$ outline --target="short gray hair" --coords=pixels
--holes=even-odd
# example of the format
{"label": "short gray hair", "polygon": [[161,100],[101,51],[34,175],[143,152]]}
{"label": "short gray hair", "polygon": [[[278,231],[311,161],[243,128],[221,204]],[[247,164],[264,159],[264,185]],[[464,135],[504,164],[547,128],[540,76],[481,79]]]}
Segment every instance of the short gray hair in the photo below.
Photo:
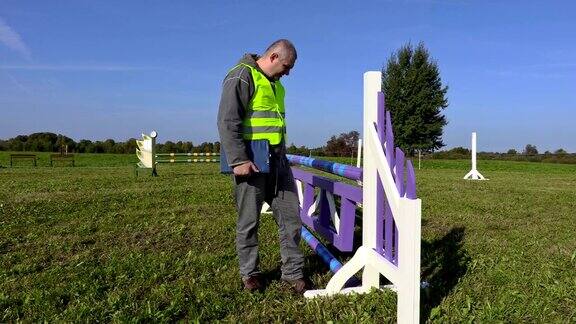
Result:
{"label": "short gray hair", "polygon": [[266,49],[265,54],[265,55],[269,55],[276,51],[280,53],[283,56],[289,57],[293,57],[295,61],[297,57],[297,52],[292,42],[286,39],[280,39],[275,41]]}

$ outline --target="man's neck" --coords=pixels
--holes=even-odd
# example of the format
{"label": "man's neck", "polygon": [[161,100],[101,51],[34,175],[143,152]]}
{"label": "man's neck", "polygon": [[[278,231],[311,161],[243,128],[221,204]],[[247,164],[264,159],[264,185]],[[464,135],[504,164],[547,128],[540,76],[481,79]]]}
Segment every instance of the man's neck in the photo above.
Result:
{"label": "man's neck", "polygon": [[262,57],[260,57],[256,62],[257,67],[259,68],[270,82],[274,82],[274,81],[269,75],[263,67],[265,65],[264,58]]}

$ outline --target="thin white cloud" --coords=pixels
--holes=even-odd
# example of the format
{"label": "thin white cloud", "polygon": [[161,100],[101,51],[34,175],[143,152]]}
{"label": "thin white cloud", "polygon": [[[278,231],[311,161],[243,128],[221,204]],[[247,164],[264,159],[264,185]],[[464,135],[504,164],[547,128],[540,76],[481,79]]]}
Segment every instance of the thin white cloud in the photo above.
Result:
{"label": "thin white cloud", "polygon": [[0,69],[9,70],[17,70],[40,71],[87,71],[106,72],[129,71],[136,71],[157,70],[160,68],[152,67],[126,66],[118,65],[0,65]]}
{"label": "thin white cloud", "polygon": [[31,52],[18,33],[12,28],[0,17],[0,42],[12,50],[16,51],[25,58],[30,61],[31,59]]}
{"label": "thin white cloud", "polygon": [[9,73],[6,73],[6,76],[7,74],[9,80],[19,89],[24,92],[28,94],[32,94],[32,91],[27,87],[17,80],[14,76]]}

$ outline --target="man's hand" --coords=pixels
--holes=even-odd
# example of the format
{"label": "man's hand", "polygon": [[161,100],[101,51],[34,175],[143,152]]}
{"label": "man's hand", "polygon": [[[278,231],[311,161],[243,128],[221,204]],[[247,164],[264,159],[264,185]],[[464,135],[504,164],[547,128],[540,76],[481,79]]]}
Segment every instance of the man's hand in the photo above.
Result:
{"label": "man's hand", "polygon": [[238,165],[233,168],[233,171],[234,175],[239,176],[248,176],[253,172],[259,172],[258,168],[256,166],[253,162],[249,161],[248,162]]}

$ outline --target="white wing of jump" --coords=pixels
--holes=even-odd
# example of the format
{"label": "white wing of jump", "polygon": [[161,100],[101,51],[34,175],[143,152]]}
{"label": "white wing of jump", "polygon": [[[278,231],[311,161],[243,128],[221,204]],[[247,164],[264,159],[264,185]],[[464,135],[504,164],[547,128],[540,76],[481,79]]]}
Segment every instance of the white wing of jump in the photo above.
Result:
{"label": "white wing of jump", "polygon": [[302,183],[300,180],[296,179],[295,180],[296,185],[297,189],[297,192],[299,200],[300,209],[304,208],[303,207],[303,194]]}
{"label": "white wing of jump", "polygon": [[336,207],[333,193],[326,191],[328,204],[329,206],[329,210],[332,222],[334,226],[337,233],[339,233],[340,223],[340,219],[336,209]]}

